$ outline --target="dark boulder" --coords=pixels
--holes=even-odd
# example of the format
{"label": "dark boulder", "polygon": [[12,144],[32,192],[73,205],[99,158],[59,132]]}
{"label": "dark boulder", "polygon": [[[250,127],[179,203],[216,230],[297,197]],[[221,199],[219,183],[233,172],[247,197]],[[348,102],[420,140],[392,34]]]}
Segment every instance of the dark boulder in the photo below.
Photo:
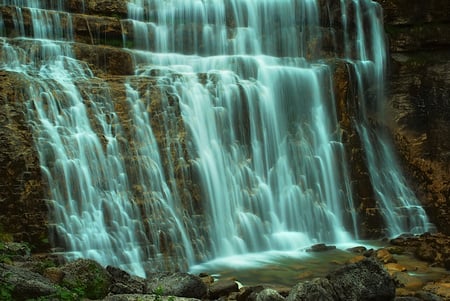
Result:
{"label": "dark boulder", "polygon": [[368,258],[355,263],[347,265],[331,273],[324,278],[317,278],[311,281],[297,284],[291,291],[286,301],[362,301],[385,301],[394,300],[395,296],[395,285],[394,281],[380,263],[376,260],[372,258]]}
{"label": "dark boulder", "polygon": [[157,273],[150,275],[147,277],[145,293],[149,294],[156,293],[167,296],[170,295],[174,296],[192,298],[196,298],[200,299],[206,296],[207,292],[207,288],[205,284],[200,277],[191,274],[178,272],[179,273]]}
{"label": "dark boulder", "polygon": [[208,295],[210,299],[216,299],[222,296],[226,296],[233,292],[238,292],[239,290],[238,285],[235,281],[227,280],[218,280],[210,285]]}
{"label": "dark boulder", "polygon": [[31,299],[51,296],[57,293],[55,286],[50,281],[41,275],[30,271],[26,269],[10,265],[0,263],[0,290],[1,294],[0,297],[11,300],[16,300],[18,301]]}
{"label": "dark boulder", "polygon": [[297,284],[291,291],[286,300],[287,301],[334,301],[338,300],[332,285],[328,279],[324,278],[317,278],[309,281]]}
{"label": "dark boulder", "polygon": [[106,269],[109,274],[110,274],[112,283],[109,289],[110,293],[115,294],[143,294],[145,290],[145,279],[135,276],[131,275],[125,271],[115,267],[111,266],[107,266]]}
{"label": "dark boulder", "polygon": [[378,301],[383,301],[394,300],[395,296],[395,285],[394,281],[383,267],[376,259],[368,258],[353,264],[347,265],[331,273],[326,277],[332,285],[337,296],[336,300],[349,301],[353,300]]}
{"label": "dark boulder", "polygon": [[111,282],[110,274],[97,262],[89,259],[80,259],[73,262],[71,262],[61,267],[61,269],[64,275],[61,281],[61,285],[73,291],[78,291],[85,297],[92,299],[100,299],[105,297],[108,293]]}
{"label": "dark boulder", "polygon": [[284,301],[285,299],[284,297],[279,294],[276,290],[268,288],[267,288],[263,290],[257,295],[256,301]]}

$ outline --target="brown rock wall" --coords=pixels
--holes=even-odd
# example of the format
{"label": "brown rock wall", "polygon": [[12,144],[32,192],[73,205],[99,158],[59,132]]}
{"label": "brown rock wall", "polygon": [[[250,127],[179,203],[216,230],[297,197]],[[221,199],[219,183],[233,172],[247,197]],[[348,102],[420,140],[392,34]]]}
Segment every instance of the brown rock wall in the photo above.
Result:
{"label": "brown rock wall", "polygon": [[420,1],[398,0],[379,0],[384,9],[385,26],[390,47],[391,60],[390,65],[389,88],[388,92],[393,122],[390,126],[405,169],[419,198],[426,207],[431,219],[439,230],[449,234],[450,210],[450,70],[450,2],[445,0]]}
{"label": "brown rock wall", "polygon": [[14,240],[28,242],[33,246],[39,249],[48,248],[47,217],[47,208],[44,196],[46,186],[41,177],[38,155],[33,145],[33,138],[25,120],[26,109],[25,104],[26,96],[24,92],[28,82],[18,74],[13,72],[0,71],[0,150],[0,230],[7,234],[11,235]]}

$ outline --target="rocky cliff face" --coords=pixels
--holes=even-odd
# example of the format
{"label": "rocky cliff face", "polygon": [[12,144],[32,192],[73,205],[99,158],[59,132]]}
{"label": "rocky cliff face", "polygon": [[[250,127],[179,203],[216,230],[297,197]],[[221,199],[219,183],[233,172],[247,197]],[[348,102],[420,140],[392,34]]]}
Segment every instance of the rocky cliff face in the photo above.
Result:
{"label": "rocky cliff face", "polygon": [[[385,23],[390,43],[391,57],[389,92],[390,110],[393,122],[390,127],[405,168],[420,198],[424,202],[433,221],[441,231],[449,231],[446,226],[450,215],[450,113],[449,91],[450,75],[450,42],[447,37],[450,32],[449,4],[446,0],[425,2],[401,0],[379,1],[385,9]],[[48,187],[41,177],[38,159],[34,148],[30,129],[25,121],[24,90],[29,84],[28,80],[13,72],[1,71],[0,76],[0,121],[2,125],[0,129],[0,174],[5,176],[0,177],[0,209],[0,226],[15,239],[28,241],[41,250],[48,247],[48,211],[45,198]],[[96,77],[109,85],[118,115],[125,121],[127,117],[123,111],[125,104],[124,84],[127,76],[134,74],[132,56],[122,48],[122,31],[127,31],[127,25],[120,20],[126,17],[126,1],[82,1],[72,0],[65,3],[65,7],[71,14],[74,32],[73,50],[77,59],[87,63]],[[341,126],[345,133],[344,141],[348,144],[348,155],[352,163],[352,176],[354,180],[356,197],[361,216],[361,234],[366,238],[382,233],[380,216],[377,211],[359,140],[350,120],[355,108],[347,99],[352,98],[350,76],[344,62],[335,61],[335,92]],[[13,18],[17,12],[13,7],[3,6],[0,11],[4,25],[3,31],[5,37],[16,37]],[[201,210],[201,202],[199,190],[195,183],[186,182],[179,190],[188,192],[184,199],[194,200],[194,213]],[[161,108],[159,91],[155,90],[150,96],[152,103],[149,109],[157,116]],[[30,11],[23,10],[25,32],[32,33]],[[78,84],[87,93],[99,93],[100,85],[91,84],[83,88],[83,83]],[[165,136],[156,134],[158,142],[164,150]],[[333,10],[331,6],[323,20],[331,20]],[[325,52],[333,47],[324,45]],[[0,57],[6,56],[0,48]],[[161,125],[155,120],[154,128]]]}
{"label": "rocky cliff face", "polygon": [[426,207],[431,218],[439,230],[449,234],[450,210],[450,26],[450,1],[422,1],[388,0],[379,1],[384,8],[385,28],[389,40],[391,61],[388,87],[389,103],[393,121],[391,130],[404,167],[418,196]]}

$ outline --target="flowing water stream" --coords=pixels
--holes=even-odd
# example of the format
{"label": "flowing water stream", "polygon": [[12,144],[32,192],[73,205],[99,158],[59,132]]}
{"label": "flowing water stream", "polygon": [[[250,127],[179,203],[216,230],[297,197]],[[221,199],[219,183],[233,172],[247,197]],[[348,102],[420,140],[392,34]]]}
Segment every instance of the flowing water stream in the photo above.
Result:
{"label": "flowing water stream", "polygon": [[[210,260],[245,254],[260,254],[266,252],[297,252],[314,243],[348,243],[358,239],[359,222],[347,155],[338,120],[334,90],[334,61],[344,62],[354,78],[358,111],[352,122],[359,134],[376,199],[390,236],[407,232],[420,233],[431,229],[426,215],[402,174],[387,136],[373,124],[374,118],[383,118],[386,60],[381,7],[370,0],[341,0],[338,13],[332,14],[331,2],[310,0],[137,0],[128,2],[128,18],[122,20],[124,46],[134,59],[135,75],[128,78],[123,85],[126,96],[126,121],[117,114],[108,83],[95,77],[87,65],[75,59],[71,48],[74,40],[71,15],[64,11],[63,1],[3,1],[3,5],[16,5],[15,23],[16,38],[0,37],[1,54],[0,69],[23,74],[32,83],[28,90],[27,117],[32,126],[43,173],[49,184],[50,209],[54,231],[69,258],[86,257],[121,267],[137,275],[153,269],[186,269]],[[23,27],[22,10],[30,10],[33,34],[28,36]],[[152,110],[155,90],[159,91],[159,111]],[[3,19],[0,13],[0,33],[4,33]],[[193,181],[198,189],[197,195],[190,190]],[[328,12],[329,20],[323,20],[323,12]]]}

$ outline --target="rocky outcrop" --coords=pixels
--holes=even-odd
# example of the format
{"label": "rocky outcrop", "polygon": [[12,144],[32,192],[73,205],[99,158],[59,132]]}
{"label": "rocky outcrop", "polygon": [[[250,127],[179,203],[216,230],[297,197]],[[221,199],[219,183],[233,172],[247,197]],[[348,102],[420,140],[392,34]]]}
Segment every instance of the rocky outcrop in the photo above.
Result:
{"label": "rocky outcrop", "polygon": [[391,62],[389,75],[389,113],[392,117],[391,131],[408,177],[411,181],[417,195],[425,206],[432,221],[441,232],[449,233],[450,213],[450,86],[450,2],[445,0],[421,1],[395,0],[378,0],[384,9],[385,27],[389,41]]}

